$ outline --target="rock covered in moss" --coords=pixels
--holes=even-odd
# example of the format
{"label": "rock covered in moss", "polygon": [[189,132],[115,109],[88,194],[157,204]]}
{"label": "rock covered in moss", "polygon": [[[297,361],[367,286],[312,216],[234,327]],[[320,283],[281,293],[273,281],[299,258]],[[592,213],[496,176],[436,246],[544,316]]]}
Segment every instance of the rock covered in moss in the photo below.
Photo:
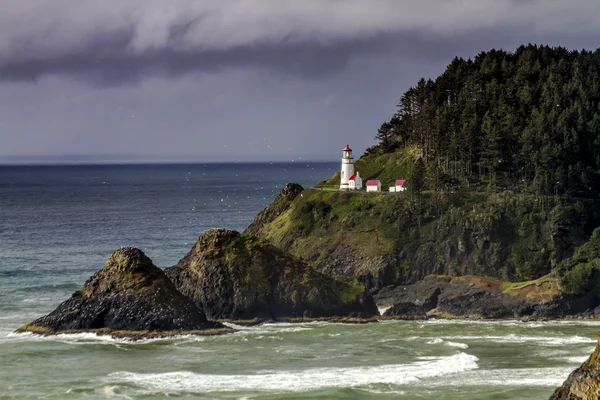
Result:
{"label": "rock covered in moss", "polygon": [[421,305],[410,302],[402,302],[396,304],[390,308],[385,311],[384,316],[389,317],[395,317],[403,319],[426,319],[427,317],[425,308]]}
{"label": "rock covered in moss", "polygon": [[356,280],[345,278],[335,278],[316,272],[304,262],[288,254],[265,241],[249,234],[223,229],[214,229],[205,232],[198,240],[190,251],[177,265],[166,270],[167,275],[181,292],[193,299],[197,305],[203,309],[209,319],[255,319],[274,320],[286,318],[305,317],[361,316],[366,317],[377,315],[377,309],[371,296],[366,293],[363,285]]}
{"label": "rock covered in moss", "polygon": [[561,387],[557,388],[549,400],[596,400],[600,398],[600,345],[598,345],[593,353],[588,360],[584,362],[581,366],[571,373]]}
{"label": "rock covered in moss", "polygon": [[104,267],[87,280],[81,290],[74,293],[72,297],[58,306],[53,312],[20,328],[19,331],[28,331],[47,334],[56,334],[66,332],[97,331],[103,333],[118,332],[120,336],[128,336],[127,332],[136,337],[143,336],[143,332],[149,332],[152,337],[158,332],[198,331],[224,327],[220,324],[208,322],[202,310],[177,290],[161,269],[155,266],[151,260],[141,250],[131,247],[124,247],[115,251],[108,259]]}
{"label": "rock covered in moss", "polygon": [[296,183],[288,183],[282,190],[278,196],[264,209],[258,214],[256,216],[250,225],[246,228],[245,233],[250,233],[256,235],[259,230],[264,226],[272,222],[285,211],[289,208],[292,202],[304,189],[302,186]]}

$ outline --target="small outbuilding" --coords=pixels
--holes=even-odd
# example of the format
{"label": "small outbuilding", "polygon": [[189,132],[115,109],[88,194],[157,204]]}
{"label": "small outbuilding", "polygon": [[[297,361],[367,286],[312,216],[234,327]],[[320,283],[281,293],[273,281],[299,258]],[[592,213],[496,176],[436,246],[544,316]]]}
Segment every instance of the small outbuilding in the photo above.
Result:
{"label": "small outbuilding", "polygon": [[406,190],[405,183],[407,182],[403,179],[401,180],[396,180],[395,185],[395,192],[401,192]]}
{"label": "small outbuilding", "polygon": [[349,190],[361,190],[363,186],[362,178],[359,176],[359,172],[357,172],[351,176],[349,180]]}
{"label": "small outbuilding", "polygon": [[367,192],[381,192],[381,182],[378,180],[368,180],[366,184],[366,188]]}

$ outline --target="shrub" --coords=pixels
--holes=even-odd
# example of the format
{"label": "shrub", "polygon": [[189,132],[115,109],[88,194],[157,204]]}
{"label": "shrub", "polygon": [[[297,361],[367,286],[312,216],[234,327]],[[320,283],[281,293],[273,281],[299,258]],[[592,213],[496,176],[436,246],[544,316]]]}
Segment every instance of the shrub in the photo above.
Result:
{"label": "shrub", "polygon": [[583,294],[592,291],[596,291],[600,290],[600,259],[597,258],[589,262],[578,264],[570,270],[566,272],[561,281],[561,285],[564,292],[572,294]]}

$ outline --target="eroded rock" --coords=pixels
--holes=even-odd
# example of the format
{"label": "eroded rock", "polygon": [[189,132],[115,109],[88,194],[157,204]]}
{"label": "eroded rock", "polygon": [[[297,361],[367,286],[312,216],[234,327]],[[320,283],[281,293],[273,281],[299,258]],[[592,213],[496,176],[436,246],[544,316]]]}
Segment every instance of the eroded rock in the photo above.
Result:
{"label": "eroded rock", "polygon": [[85,331],[135,337],[169,335],[181,333],[213,333],[231,331],[220,324],[207,321],[205,313],[188,298],[179,292],[161,269],[155,266],[152,262],[141,250],[131,247],[124,247],[115,251],[108,259],[104,267],[87,280],[81,290],[74,293],[71,298],[61,304],[51,313],[20,328],[21,332],[27,331],[45,334],[54,334]]}
{"label": "eroded rock", "polygon": [[378,314],[374,301],[359,281],[343,277],[335,278],[315,271],[303,261],[250,234],[223,229],[212,229],[204,233],[189,252],[177,265],[167,269],[166,273],[180,291],[191,298],[206,314],[209,319],[233,319],[250,320],[256,318],[267,320],[304,317],[308,318],[357,316],[368,317]]}

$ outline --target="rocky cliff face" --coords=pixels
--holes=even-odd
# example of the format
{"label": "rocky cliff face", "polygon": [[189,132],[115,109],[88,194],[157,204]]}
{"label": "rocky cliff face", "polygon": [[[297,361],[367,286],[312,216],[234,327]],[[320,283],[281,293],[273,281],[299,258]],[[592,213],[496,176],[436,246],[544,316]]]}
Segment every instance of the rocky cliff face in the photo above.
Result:
{"label": "rocky cliff face", "polygon": [[214,229],[206,232],[201,236],[190,251],[177,265],[167,269],[166,273],[180,291],[191,298],[206,314],[209,319],[253,319],[274,320],[290,317],[301,317],[366,316],[377,315],[377,310],[372,298],[365,293],[364,286],[355,280],[344,278],[333,278],[315,271],[305,263],[277,248],[266,241],[251,235],[223,229]]}
{"label": "rocky cliff face", "polygon": [[441,317],[463,317],[492,319],[515,318],[558,318],[578,314],[591,317],[600,311],[596,309],[599,303],[595,295],[568,295],[560,292],[558,280],[548,276],[534,281],[511,284],[489,278],[473,276],[452,277],[446,276],[428,276],[423,280],[411,285],[401,285],[382,289],[374,297],[378,306],[392,306],[384,315],[398,317],[411,317],[414,312],[413,304],[418,306],[431,315]]}
{"label": "rocky cliff face", "polygon": [[228,330],[218,323],[208,322],[203,311],[190,300],[178,291],[162,270],[155,266],[152,262],[140,249],[125,247],[117,250],[109,258],[104,267],[86,281],[81,291],[75,292],[72,297],[58,306],[53,312],[22,327],[18,330],[46,334],[53,334],[88,331],[114,334],[118,336],[152,336],[158,334],[175,334],[185,331],[191,333],[206,332],[220,328],[224,331]]}
{"label": "rocky cliff face", "polygon": [[550,400],[595,400],[600,399],[600,344],[587,361],[582,364],[579,368],[572,372],[562,386],[556,389]]}

